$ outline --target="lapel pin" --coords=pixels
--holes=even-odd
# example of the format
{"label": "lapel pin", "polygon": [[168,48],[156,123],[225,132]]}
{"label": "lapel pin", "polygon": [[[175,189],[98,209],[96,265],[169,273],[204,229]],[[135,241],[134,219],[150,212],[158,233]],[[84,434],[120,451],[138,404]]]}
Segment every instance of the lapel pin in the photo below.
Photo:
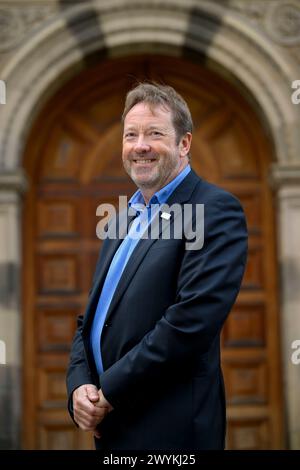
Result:
{"label": "lapel pin", "polygon": [[169,220],[171,216],[171,214],[166,212],[162,212],[161,214],[161,218],[166,219],[164,220]]}

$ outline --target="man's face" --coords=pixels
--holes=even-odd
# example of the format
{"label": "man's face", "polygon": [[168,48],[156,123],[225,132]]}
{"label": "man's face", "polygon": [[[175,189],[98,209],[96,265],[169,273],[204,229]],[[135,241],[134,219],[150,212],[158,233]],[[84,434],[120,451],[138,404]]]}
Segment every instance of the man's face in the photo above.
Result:
{"label": "man's face", "polygon": [[161,106],[154,107],[152,111],[146,103],[141,102],[134,106],[125,117],[123,139],[123,149],[122,156],[124,167],[126,171],[138,187],[142,190],[150,191],[154,193],[176,177],[179,172],[185,167],[188,162],[187,154],[190,146],[191,135],[187,134],[188,138],[184,137],[176,145],[176,133],[172,121],[172,116],[171,111]]}

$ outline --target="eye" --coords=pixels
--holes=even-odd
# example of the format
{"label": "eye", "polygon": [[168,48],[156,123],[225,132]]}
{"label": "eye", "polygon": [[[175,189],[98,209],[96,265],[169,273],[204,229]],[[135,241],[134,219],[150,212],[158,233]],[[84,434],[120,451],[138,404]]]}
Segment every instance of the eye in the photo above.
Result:
{"label": "eye", "polygon": [[135,137],[136,135],[134,132],[130,131],[128,133],[127,131],[124,135],[124,138],[127,139],[131,139]]}
{"label": "eye", "polygon": [[150,132],[150,136],[151,135],[155,137],[161,136],[163,135],[160,131],[154,130]]}

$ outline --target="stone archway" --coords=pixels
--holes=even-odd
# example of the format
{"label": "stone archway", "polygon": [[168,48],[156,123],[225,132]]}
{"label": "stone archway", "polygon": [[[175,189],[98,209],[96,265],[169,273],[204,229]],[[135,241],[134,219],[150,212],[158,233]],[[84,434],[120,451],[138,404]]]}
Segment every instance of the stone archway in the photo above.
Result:
{"label": "stone archway", "polygon": [[[54,18],[23,45],[3,69],[1,78],[7,83],[8,97],[4,112],[0,116],[0,180],[2,188],[2,219],[12,221],[17,228],[19,221],[19,200],[16,194],[26,186],[26,175],[22,172],[21,163],[26,139],[34,120],[42,106],[64,82],[84,68],[91,56],[119,57],[139,52],[147,54],[160,52],[175,56],[195,55],[236,85],[258,111],[270,134],[274,149],[273,179],[279,184],[291,179],[299,181],[300,152],[297,126],[299,111],[290,105],[290,84],[297,76],[297,71],[291,62],[277,51],[272,43],[236,15],[229,13],[220,5],[209,2],[182,2],[178,0],[171,0],[160,4],[149,2],[132,2],[129,6],[116,0],[113,4],[99,1],[84,5],[75,5]],[[293,318],[297,326],[296,312],[300,301],[299,296],[289,297],[289,280],[292,272],[299,272],[300,258],[294,256],[295,242],[290,233],[283,224],[287,213],[294,214],[295,203],[299,197],[297,186],[293,188],[281,188],[278,193],[281,198],[281,253],[283,280],[282,320]],[[296,433],[291,445],[300,443],[297,418],[300,414],[300,406],[288,404],[287,408],[290,412],[290,434]],[[296,381],[295,371],[288,366],[291,334],[284,332],[283,338],[287,384]],[[14,263],[17,267],[21,261],[17,237],[12,250]],[[298,228],[295,221],[292,231],[296,232]],[[272,81],[276,82],[276,93],[272,86]],[[13,311],[19,312],[16,304]],[[293,402],[293,397],[289,395],[289,401]]]}
{"label": "stone archway", "polygon": [[[9,95],[5,113],[1,115],[0,154],[0,167],[9,171],[17,168],[21,160],[24,143],[32,122],[42,105],[56,89],[85,66],[87,57],[92,54],[114,57],[135,53],[165,53],[169,55],[182,56],[190,53],[203,56],[209,65],[240,86],[260,111],[269,128],[274,146],[274,157],[279,164],[292,165],[300,161],[300,145],[297,133],[297,109],[290,106],[290,85],[297,75],[297,70],[287,58],[280,56],[271,42],[240,18],[228,13],[221,5],[204,2],[198,5],[174,0],[157,5],[133,2],[131,6],[117,1],[113,5],[103,2],[74,6],[57,17],[20,49],[2,72],[2,78],[6,83]],[[273,89],[272,81],[276,81],[276,93]]]}
{"label": "stone archway", "polygon": [[[274,144],[274,155],[277,162],[284,165],[296,165],[300,158],[300,147],[297,131],[297,108],[288,106],[290,102],[290,85],[297,75],[297,71],[287,59],[279,56],[273,45],[241,19],[227,13],[221,5],[206,3],[194,7],[175,0],[158,7],[149,2],[132,5],[132,11],[121,2],[116,2],[112,5],[102,2],[76,6],[57,17],[44,29],[37,34],[19,50],[3,71],[2,78],[6,83],[9,96],[5,111],[1,116],[0,151],[0,167],[9,171],[17,168],[21,160],[24,142],[34,117],[42,105],[58,87],[85,66],[85,60],[91,54],[96,53],[114,57],[134,52],[156,53],[161,52],[169,55],[182,56],[189,52],[206,58],[211,66],[217,69],[231,80],[242,84],[244,94],[248,93],[249,100],[256,102],[271,133]],[[276,89],[272,86],[272,82],[276,82]]]}

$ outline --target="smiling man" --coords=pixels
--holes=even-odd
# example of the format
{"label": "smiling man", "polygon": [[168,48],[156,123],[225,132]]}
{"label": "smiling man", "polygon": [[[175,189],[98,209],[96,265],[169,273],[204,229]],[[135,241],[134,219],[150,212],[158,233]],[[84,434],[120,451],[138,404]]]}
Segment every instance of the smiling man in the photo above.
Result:
{"label": "smiling man", "polygon": [[[152,83],[142,83],[129,92],[126,98],[123,120],[124,125],[122,158],[125,170],[139,188],[129,202],[129,208],[136,210],[134,219],[128,217],[128,234],[116,240],[105,239],[99,258],[85,315],[78,318],[78,328],[73,341],[67,379],[70,414],[80,429],[94,432],[96,448],[107,450],[180,450],[223,449],[225,436],[225,394],[220,362],[220,332],[239,291],[246,261],[247,245],[247,233],[244,215],[238,200],[227,192],[205,181],[195,174],[189,165],[192,136],[192,119],[187,104],[173,88]],[[197,250],[185,250],[185,232],[180,237],[148,239],[133,237],[132,233],[144,221],[151,225],[153,218],[162,218],[161,208],[175,203],[182,206],[203,204],[205,209],[204,234],[204,246]],[[175,224],[170,215],[170,225]]]}
{"label": "smiling man", "polygon": [[181,136],[179,142],[172,120],[172,116],[170,110],[161,105],[155,108],[144,102],[140,102],[128,111],[125,117],[124,127],[123,148],[123,163],[126,171],[141,191],[145,202],[148,203],[153,194],[171,182],[188,164],[188,155],[191,143],[192,136],[191,131],[191,119],[187,124],[187,131]]}

